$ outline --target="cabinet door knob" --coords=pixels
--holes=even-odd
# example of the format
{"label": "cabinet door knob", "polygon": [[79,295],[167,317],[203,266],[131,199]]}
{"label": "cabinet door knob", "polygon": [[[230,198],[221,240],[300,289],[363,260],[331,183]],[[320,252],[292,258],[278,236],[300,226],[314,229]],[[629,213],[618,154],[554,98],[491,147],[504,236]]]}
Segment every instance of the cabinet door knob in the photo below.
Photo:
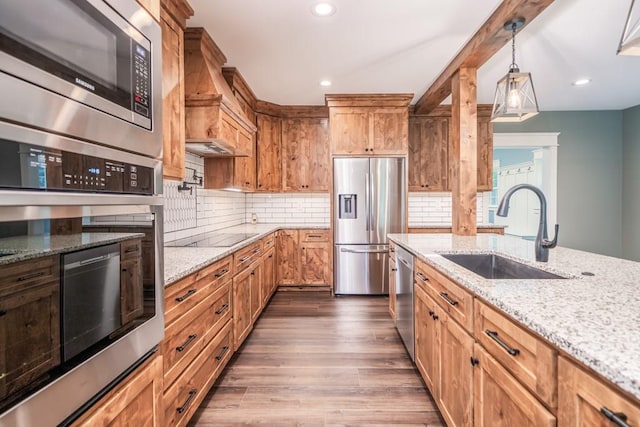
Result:
{"label": "cabinet door knob", "polygon": [[471,357],[470,360],[471,365],[473,366],[477,366],[479,364],[479,360],[477,358],[473,357]]}

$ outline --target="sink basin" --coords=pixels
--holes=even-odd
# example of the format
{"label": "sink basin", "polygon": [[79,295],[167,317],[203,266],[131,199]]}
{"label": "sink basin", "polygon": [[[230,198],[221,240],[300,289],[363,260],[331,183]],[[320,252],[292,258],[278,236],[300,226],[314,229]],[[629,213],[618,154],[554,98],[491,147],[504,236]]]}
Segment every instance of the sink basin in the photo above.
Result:
{"label": "sink basin", "polygon": [[487,279],[566,279],[566,278],[552,273],[529,266],[498,255],[490,254],[442,254],[441,256]]}

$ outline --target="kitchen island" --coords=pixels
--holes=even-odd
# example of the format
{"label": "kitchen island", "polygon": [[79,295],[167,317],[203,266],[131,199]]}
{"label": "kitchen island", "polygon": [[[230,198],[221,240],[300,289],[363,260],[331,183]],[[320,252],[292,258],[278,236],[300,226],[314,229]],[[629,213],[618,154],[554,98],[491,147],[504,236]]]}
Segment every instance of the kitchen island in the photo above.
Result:
{"label": "kitchen island", "polygon": [[[545,339],[566,354],[582,363],[636,398],[640,398],[640,302],[638,282],[640,275],[640,263],[561,247],[551,249],[548,263],[534,262],[534,243],[514,237],[485,234],[470,237],[447,234],[390,234],[389,238],[481,299],[491,304]],[[488,253],[497,254],[564,277],[566,279],[544,280],[486,280],[440,255],[452,253]]]}

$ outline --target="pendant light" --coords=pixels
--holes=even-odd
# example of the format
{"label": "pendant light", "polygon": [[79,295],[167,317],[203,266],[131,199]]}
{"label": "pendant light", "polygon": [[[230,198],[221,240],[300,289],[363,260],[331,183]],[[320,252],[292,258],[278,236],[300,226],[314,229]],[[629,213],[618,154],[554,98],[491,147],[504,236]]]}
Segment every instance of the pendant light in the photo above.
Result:
{"label": "pendant light", "polygon": [[624,29],[618,49],[617,54],[620,55],[633,55],[640,56],[640,3],[636,3],[635,0],[631,0],[631,4]]}
{"label": "pendant light", "polygon": [[497,84],[491,120],[493,122],[520,122],[536,115],[539,111],[536,97],[530,73],[521,73],[515,61],[515,39],[516,31],[524,25],[524,19],[518,18],[508,22],[504,25],[504,29],[512,32],[512,62],[508,72]]}

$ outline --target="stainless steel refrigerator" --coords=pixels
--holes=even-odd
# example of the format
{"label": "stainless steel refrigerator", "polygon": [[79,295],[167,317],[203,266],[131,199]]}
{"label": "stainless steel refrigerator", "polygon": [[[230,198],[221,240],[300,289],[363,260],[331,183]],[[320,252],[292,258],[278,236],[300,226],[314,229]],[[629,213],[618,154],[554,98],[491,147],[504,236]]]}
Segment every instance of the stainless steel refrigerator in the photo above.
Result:
{"label": "stainless steel refrigerator", "polygon": [[349,294],[364,295],[388,295],[388,233],[401,233],[405,231],[406,221],[406,167],[404,158],[334,158],[333,164],[334,190],[334,261],[334,294],[339,295]]}

